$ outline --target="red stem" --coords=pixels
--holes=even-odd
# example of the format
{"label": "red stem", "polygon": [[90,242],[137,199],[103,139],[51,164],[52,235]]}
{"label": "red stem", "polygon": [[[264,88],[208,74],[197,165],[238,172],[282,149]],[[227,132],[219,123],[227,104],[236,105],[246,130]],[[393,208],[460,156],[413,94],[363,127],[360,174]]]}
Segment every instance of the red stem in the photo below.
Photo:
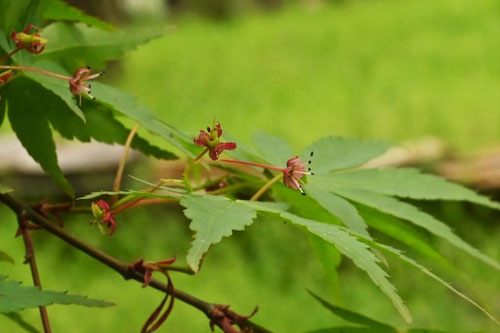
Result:
{"label": "red stem", "polygon": [[268,165],[258,163],[243,161],[227,159],[219,159],[218,161],[245,165],[252,166],[260,167],[266,169],[274,170],[282,172],[284,172],[288,169],[281,167],[279,167]]}
{"label": "red stem", "polygon": [[120,206],[115,209],[110,211],[111,214],[114,215],[127,209],[135,205],[146,198],[142,197],[124,204]]}
{"label": "red stem", "polygon": [[30,71],[35,72],[46,75],[61,79],[68,81],[72,80],[72,77],[67,76],[55,73],[41,69],[35,67],[23,66],[12,66],[0,65],[0,69],[10,69],[26,71]]}
{"label": "red stem", "polygon": [[2,63],[16,53],[22,49],[16,49],[11,52],[0,59],[0,63]]}

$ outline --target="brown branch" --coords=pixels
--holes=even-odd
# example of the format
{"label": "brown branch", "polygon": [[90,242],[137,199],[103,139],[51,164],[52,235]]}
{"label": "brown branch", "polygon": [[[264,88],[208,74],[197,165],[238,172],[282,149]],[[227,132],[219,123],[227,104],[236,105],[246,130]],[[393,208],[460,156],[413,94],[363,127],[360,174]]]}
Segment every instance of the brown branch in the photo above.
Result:
{"label": "brown branch", "polygon": [[[34,284],[41,289],[41,282],[37,266],[36,261],[33,244],[29,228],[29,221],[24,215],[18,214],[19,234],[22,235],[25,246],[25,263],[29,263],[31,271]],[[39,309],[42,323],[45,333],[51,333],[51,329],[47,311],[45,306],[40,306]]]}
{"label": "brown branch", "polygon": [[[73,236],[38,213],[28,205],[6,194],[0,194],[0,200],[5,204],[19,216],[36,224],[71,245],[116,271],[127,280],[132,279],[144,283],[144,275],[132,269],[130,265],[121,261]],[[171,290],[167,284],[151,278],[149,286],[168,294],[172,294],[175,298],[196,308],[203,312],[209,319],[212,319],[213,310],[221,306],[201,300],[196,297],[178,289]],[[271,331],[256,324],[247,319],[237,325],[252,332],[257,333],[270,333]]]}

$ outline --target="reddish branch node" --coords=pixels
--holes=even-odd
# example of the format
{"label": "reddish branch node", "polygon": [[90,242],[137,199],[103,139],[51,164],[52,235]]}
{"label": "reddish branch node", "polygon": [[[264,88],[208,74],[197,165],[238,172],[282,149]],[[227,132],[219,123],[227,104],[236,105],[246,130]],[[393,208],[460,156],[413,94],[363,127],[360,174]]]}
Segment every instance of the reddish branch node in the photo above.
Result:
{"label": "reddish branch node", "polygon": [[135,261],[129,265],[129,269],[133,272],[137,272],[144,276],[144,280],[143,287],[147,287],[151,280],[152,276],[152,272],[156,271],[160,272],[164,274],[168,277],[168,266],[172,264],[176,261],[176,257],[168,259],[154,262],[145,262],[142,258]]}
{"label": "reddish branch node", "polygon": [[[215,327],[216,326],[220,327],[224,332],[229,333],[249,333],[253,331],[248,327],[247,320],[256,314],[258,310],[258,306],[257,305],[251,314],[246,316],[242,316],[230,310],[229,309],[229,305],[222,305],[218,304],[209,314],[210,322],[210,327],[213,332]],[[235,325],[239,327],[240,330],[234,327]]]}
{"label": "reddish branch node", "polygon": [[[168,291],[165,295],[161,302],[146,321],[141,330],[141,333],[148,333],[153,332],[159,328],[166,320],[173,309],[175,295],[173,284],[167,270],[168,266],[174,263],[177,257],[174,257],[170,259],[153,262],[145,262],[142,258],[135,261],[129,265],[129,271],[143,275],[144,279],[143,287],[146,287],[150,284],[152,276],[152,272],[157,271],[162,273],[166,276],[167,280]],[[160,315],[169,298],[170,298],[169,304],[161,316]]]}
{"label": "reddish branch node", "polygon": [[39,202],[32,205],[31,207],[37,212],[48,219],[51,214],[55,218],[59,226],[63,228],[63,220],[59,213],[69,211],[73,205],[72,203],[64,203],[52,205],[48,203],[48,200],[44,199]]}

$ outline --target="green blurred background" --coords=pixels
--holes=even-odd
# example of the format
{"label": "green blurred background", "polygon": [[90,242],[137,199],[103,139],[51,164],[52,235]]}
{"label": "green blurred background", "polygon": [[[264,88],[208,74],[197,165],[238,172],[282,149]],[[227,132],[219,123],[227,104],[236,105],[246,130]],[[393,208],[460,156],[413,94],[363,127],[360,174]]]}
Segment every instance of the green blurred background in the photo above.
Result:
{"label": "green blurred background", "polygon": [[[229,1],[153,1],[147,6],[138,1],[128,1],[124,9],[114,2],[88,2],[93,6],[87,8],[121,25],[162,27],[169,24],[175,27],[168,35],[131,52],[111,69],[114,84],[130,92],[161,115],[162,119],[193,135],[216,117],[228,131],[247,141],[257,129],[283,137],[298,149],[324,135],[341,135],[400,142],[432,135],[443,139],[461,151],[470,151],[499,144],[500,137],[500,1],[431,0],[317,1],[266,1],[256,4],[240,0],[233,3]],[[342,324],[305,293],[306,287],[332,300],[334,295],[305,235],[289,226],[259,219],[243,233],[239,232],[212,248],[199,275],[190,277],[172,273],[175,285],[209,301],[228,304],[241,313],[250,313],[255,305],[261,306],[255,321],[277,332],[301,332]],[[49,310],[55,332],[136,332],[163,296],[123,278],[46,234],[35,233],[36,248],[43,284],[46,289],[63,290],[117,302],[117,307],[102,310],[72,306],[51,306]],[[140,208],[120,215],[120,225],[113,237],[107,239],[88,227],[89,216],[66,222],[67,229],[122,259],[131,261],[141,257],[151,260],[164,259],[176,254],[182,264],[191,236],[180,209],[168,206],[151,209]],[[483,314],[424,275],[395,261],[390,261],[390,274],[414,316],[412,327],[426,327],[459,332],[487,330],[494,332],[496,328]],[[451,277],[417,254],[408,252],[478,300],[500,318],[500,277],[497,272],[430,236],[424,236],[455,264],[461,278]],[[482,208],[452,203],[434,203],[421,207],[453,225],[459,235],[484,252],[499,260],[499,214]],[[392,306],[363,273],[344,260],[341,266],[341,297],[334,300],[339,304],[389,323],[405,327]],[[174,312],[159,332],[207,332],[208,320],[195,310],[177,301]],[[22,265],[22,240],[3,236],[1,248],[17,254],[15,267],[0,262],[0,270],[14,279],[30,282],[29,268]],[[14,235],[16,228],[15,217],[4,208],[0,207],[4,235]],[[38,309],[22,311],[25,320],[38,325]],[[148,167],[143,165],[127,172],[148,177]],[[0,316],[0,326],[6,331],[18,330],[6,319]],[[375,238],[403,247],[375,232]]]}

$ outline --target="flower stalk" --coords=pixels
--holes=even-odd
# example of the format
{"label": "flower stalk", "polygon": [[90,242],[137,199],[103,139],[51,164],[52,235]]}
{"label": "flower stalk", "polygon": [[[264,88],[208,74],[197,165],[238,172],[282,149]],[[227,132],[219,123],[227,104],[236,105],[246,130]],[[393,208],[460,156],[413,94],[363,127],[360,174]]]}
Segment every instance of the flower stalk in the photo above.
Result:
{"label": "flower stalk", "polygon": [[[287,161],[286,167],[281,167],[252,162],[228,159],[221,159],[218,161],[222,162],[238,164],[249,166],[259,167],[265,169],[277,171],[281,172],[283,177],[283,181],[286,186],[299,191],[304,195],[306,194],[303,190],[302,185],[305,184],[302,178],[305,175],[314,175],[310,167],[306,169],[306,165],[311,164],[311,159],[307,163],[303,161],[297,156],[295,156]],[[277,181],[273,178],[268,186],[264,185],[264,191]],[[256,193],[258,199],[263,192],[259,193],[260,191]],[[313,152],[311,152],[311,157],[313,156]]]}

